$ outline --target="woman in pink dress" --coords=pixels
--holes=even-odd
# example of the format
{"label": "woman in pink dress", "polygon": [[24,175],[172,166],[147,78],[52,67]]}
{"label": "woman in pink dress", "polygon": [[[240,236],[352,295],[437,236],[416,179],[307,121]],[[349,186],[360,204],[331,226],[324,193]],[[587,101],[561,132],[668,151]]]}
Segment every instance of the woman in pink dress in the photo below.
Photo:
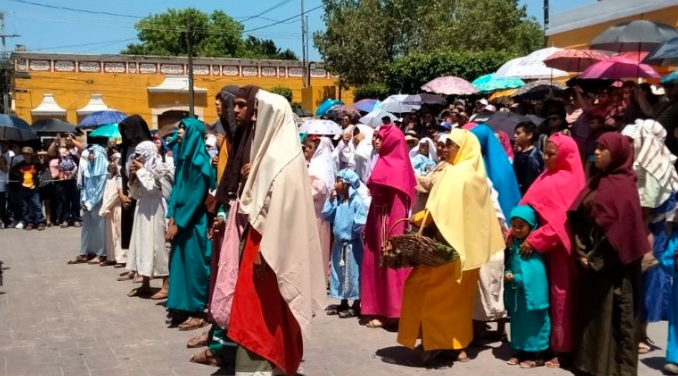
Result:
{"label": "woman in pink dress", "polygon": [[560,368],[559,358],[572,352],[572,331],[573,299],[575,270],[571,255],[572,247],[572,232],[567,222],[567,212],[585,185],[584,173],[577,145],[571,137],[556,133],[550,137],[545,146],[544,158],[545,170],[529,188],[519,205],[530,205],[539,215],[539,227],[531,233],[519,251],[524,257],[534,251],[548,254],[548,271],[550,283],[551,330],[551,349],[556,357],[546,363],[547,367]]}
{"label": "woman in pink dress", "polygon": [[[384,125],[373,135],[373,147],[379,153],[367,185],[372,197],[365,229],[365,248],[361,272],[361,314],[365,317],[371,317],[366,327],[375,328],[395,324],[400,316],[402,297],[405,282],[411,269],[395,270],[380,266],[380,256],[391,226],[399,219],[409,218],[411,208],[414,202],[416,181],[409,156],[409,152],[403,133],[394,125]],[[393,235],[402,234],[405,229],[406,221],[394,228]]]}

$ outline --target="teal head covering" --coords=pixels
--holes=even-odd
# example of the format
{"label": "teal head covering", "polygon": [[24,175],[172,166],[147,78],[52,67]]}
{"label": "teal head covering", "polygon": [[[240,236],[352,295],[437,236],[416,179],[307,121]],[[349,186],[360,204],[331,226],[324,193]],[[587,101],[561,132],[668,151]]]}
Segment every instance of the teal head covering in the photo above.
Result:
{"label": "teal head covering", "polygon": [[524,220],[531,228],[533,231],[537,226],[538,224],[535,210],[531,207],[527,205],[521,205],[523,206],[518,206],[511,210],[509,219],[518,218]]}
{"label": "teal head covering", "polygon": [[360,185],[360,180],[358,176],[353,170],[349,169],[342,169],[337,175],[337,177],[341,178],[344,182],[348,183],[353,189],[358,189]]}
{"label": "teal head covering", "polygon": [[214,189],[216,185],[216,181],[215,172],[211,165],[211,158],[207,152],[204,140],[206,131],[204,123],[197,119],[191,118],[184,118],[181,122],[185,127],[185,131],[181,141],[177,143],[177,149],[174,158],[176,159],[178,169],[184,169],[189,168],[189,164],[209,179],[210,185],[210,189]]}

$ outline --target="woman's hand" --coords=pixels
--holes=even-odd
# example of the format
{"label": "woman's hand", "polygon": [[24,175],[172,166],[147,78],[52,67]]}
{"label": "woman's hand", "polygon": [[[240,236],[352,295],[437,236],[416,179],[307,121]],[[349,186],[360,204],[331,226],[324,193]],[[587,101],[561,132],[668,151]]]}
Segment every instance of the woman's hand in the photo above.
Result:
{"label": "woman's hand", "polygon": [[137,159],[133,159],[131,163],[130,172],[134,171],[134,173],[139,170],[144,168],[144,164],[138,160]]}
{"label": "woman's hand", "polygon": [[131,204],[131,199],[127,196],[123,194],[119,194],[119,198],[121,201],[123,208],[128,208]]}
{"label": "woman's hand", "polygon": [[175,223],[173,218],[170,218],[169,220],[167,232],[165,237],[167,241],[172,241],[177,234],[178,232],[178,228]]}
{"label": "woman's hand", "polygon": [[506,273],[505,276],[505,280],[508,282],[512,282],[514,281],[514,277],[513,273]]}
{"label": "woman's hand", "polygon": [[225,228],[225,223],[222,217],[218,216],[214,219],[211,229],[210,227],[210,232],[209,236],[210,240],[215,234],[219,234],[223,232]]}
{"label": "woman's hand", "polygon": [[249,175],[251,167],[251,163],[248,163],[244,165],[241,170],[241,176],[245,179],[247,179]]}
{"label": "woman's hand", "polygon": [[589,259],[586,257],[581,257],[579,260],[581,264],[584,268],[589,268],[590,266]]}
{"label": "woman's hand", "polygon": [[525,259],[529,257],[532,253],[534,250],[527,240],[521,244],[519,252],[520,256]]}
{"label": "woman's hand", "polygon": [[218,158],[219,160],[218,154],[214,156],[211,159],[211,163],[212,167],[217,167],[218,165]]}

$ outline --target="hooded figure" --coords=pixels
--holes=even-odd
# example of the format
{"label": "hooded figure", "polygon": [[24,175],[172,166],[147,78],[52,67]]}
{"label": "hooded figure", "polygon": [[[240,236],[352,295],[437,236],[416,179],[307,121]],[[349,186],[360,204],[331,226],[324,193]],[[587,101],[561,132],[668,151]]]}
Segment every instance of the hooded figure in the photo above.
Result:
{"label": "hooded figure", "polygon": [[229,85],[222,88],[216,97],[216,101],[220,101],[221,111],[219,118],[210,128],[210,132],[217,136],[218,157],[217,168],[217,182],[221,181],[224,172],[228,161],[229,149],[232,145],[234,136],[236,132],[237,126],[235,121],[234,106],[235,98],[241,87],[234,85]]}

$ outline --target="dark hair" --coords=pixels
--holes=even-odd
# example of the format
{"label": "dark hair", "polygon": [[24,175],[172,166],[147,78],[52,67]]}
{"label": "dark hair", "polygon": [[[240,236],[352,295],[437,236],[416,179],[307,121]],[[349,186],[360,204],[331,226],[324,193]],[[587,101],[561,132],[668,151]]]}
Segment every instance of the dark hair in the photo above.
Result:
{"label": "dark hair", "polygon": [[383,124],[390,124],[391,122],[391,118],[389,116],[385,116],[381,118]]}
{"label": "dark hair", "polygon": [[517,124],[514,129],[515,130],[517,131],[518,129],[522,128],[524,133],[528,134],[532,134],[533,138],[537,133],[537,127],[533,122],[529,121],[525,121]]}
{"label": "dark hair", "polygon": [[601,115],[593,115],[590,119],[591,121],[595,120],[599,121],[601,125],[604,125],[605,123],[605,117]]}

